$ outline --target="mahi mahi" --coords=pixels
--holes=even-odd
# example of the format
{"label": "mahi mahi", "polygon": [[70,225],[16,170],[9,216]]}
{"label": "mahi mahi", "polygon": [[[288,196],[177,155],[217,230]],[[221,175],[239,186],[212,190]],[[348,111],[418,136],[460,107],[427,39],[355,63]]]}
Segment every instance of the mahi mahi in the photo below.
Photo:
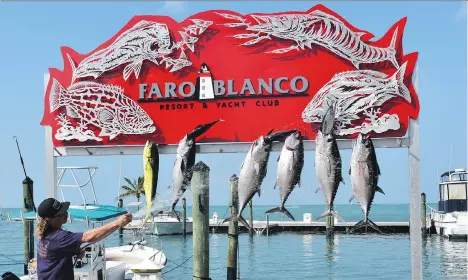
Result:
{"label": "mahi mahi", "polygon": [[316,174],[319,184],[319,188],[315,191],[317,192],[321,189],[325,198],[327,209],[325,212],[318,216],[316,220],[329,216],[337,217],[341,218],[339,214],[333,210],[334,201],[340,182],[344,182],[342,175],[342,163],[340,154],[336,140],[333,132],[334,126],[335,112],[334,107],[329,107],[324,116],[316,138],[315,167]]}
{"label": "mahi mahi", "polygon": [[353,228],[351,232],[365,226],[366,233],[368,226],[381,233],[381,232],[377,225],[368,218],[371,207],[376,191],[380,192],[384,194],[383,190],[378,185],[378,181],[380,173],[380,169],[378,164],[374,147],[371,138],[362,134],[359,134],[357,139],[353,144],[353,148],[349,173],[350,175],[353,193],[352,197],[350,198],[350,202],[355,198],[357,199],[364,214],[364,219],[357,223]]}
{"label": "mahi mahi", "polygon": [[297,130],[279,131],[275,133],[272,133],[273,129],[265,137],[262,135],[254,141],[241,166],[238,184],[239,211],[237,216],[231,216],[225,219],[222,223],[229,221],[240,221],[248,230],[250,227],[242,216],[242,212],[245,207],[257,192],[260,197],[261,193],[261,185],[267,173],[267,166],[273,141],[277,141],[296,131]]}
{"label": "mahi mahi", "polygon": [[144,148],[143,155],[144,180],[143,185],[146,201],[147,216],[142,224],[143,226],[149,218],[151,213],[152,203],[156,195],[158,179],[159,167],[159,153],[157,144],[151,141],[147,141]]}
{"label": "mahi mahi", "polygon": [[272,208],[264,213],[282,212],[290,218],[290,219],[295,220],[293,216],[284,206],[285,203],[296,185],[300,186],[301,173],[304,165],[304,149],[301,132],[297,131],[287,137],[278,158],[277,177],[274,188],[279,187],[281,202],[281,207]]}
{"label": "mahi mahi", "polygon": [[[174,164],[172,182],[168,188],[173,188],[174,193],[174,197],[171,211],[175,214],[175,207],[191,182],[193,171],[192,169],[195,163],[196,149],[196,138],[208,131],[212,126],[221,120],[221,117],[217,120],[206,124],[199,125],[191,132],[183,137],[179,143],[177,150],[177,155]],[[174,215],[178,219],[178,215]]]}

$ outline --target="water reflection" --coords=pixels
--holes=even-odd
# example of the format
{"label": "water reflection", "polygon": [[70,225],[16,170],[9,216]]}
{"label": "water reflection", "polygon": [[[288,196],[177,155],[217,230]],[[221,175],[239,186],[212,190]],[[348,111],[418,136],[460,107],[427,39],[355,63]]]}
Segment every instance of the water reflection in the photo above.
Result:
{"label": "water reflection", "polygon": [[424,272],[424,277],[432,277],[434,272],[434,264],[438,263],[439,265],[437,268],[438,272],[448,278],[461,277],[456,279],[466,279],[467,271],[468,267],[467,263],[468,259],[468,247],[466,241],[449,240],[437,235],[433,235],[424,240],[423,238],[422,249],[423,266]]}

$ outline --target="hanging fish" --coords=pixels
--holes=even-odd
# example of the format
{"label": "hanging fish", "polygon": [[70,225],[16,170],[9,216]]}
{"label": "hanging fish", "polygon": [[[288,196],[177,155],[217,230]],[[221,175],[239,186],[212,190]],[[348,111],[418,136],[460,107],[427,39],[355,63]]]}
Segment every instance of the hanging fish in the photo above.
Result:
{"label": "hanging fish", "polygon": [[174,192],[174,201],[171,210],[176,218],[179,219],[177,215],[175,215],[175,207],[182,196],[191,182],[193,172],[192,169],[195,163],[196,149],[196,138],[200,136],[209,130],[213,125],[222,120],[220,117],[219,119],[210,123],[206,124],[199,125],[190,133],[185,135],[183,139],[179,142],[176,159],[174,163],[173,176],[172,182],[168,188],[172,188]]}
{"label": "hanging fish", "polygon": [[317,134],[316,140],[315,167],[316,175],[319,183],[319,187],[316,192],[322,190],[325,200],[327,208],[325,212],[318,216],[316,220],[318,220],[326,216],[341,217],[337,212],[333,211],[334,201],[340,183],[344,181],[342,175],[342,161],[336,140],[333,132],[335,111],[333,107],[329,107],[322,119],[321,126]]}
{"label": "hanging fish", "polygon": [[296,131],[297,130],[280,131],[272,134],[273,128],[265,137],[262,135],[254,141],[241,166],[238,184],[239,210],[237,216],[231,216],[225,219],[222,223],[229,221],[240,221],[246,228],[250,228],[246,221],[241,215],[243,210],[257,192],[260,197],[261,193],[261,185],[267,173],[267,166],[273,141],[277,141]]}
{"label": "hanging fish", "polygon": [[304,164],[304,149],[301,132],[297,131],[287,137],[280,154],[278,158],[277,179],[275,185],[275,189],[277,185],[280,191],[281,203],[280,207],[273,208],[265,212],[266,213],[281,212],[288,216],[290,219],[295,220],[291,213],[283,206],[296,185],[300,185],[301,174]]}
{"label": "hanging fish", "polygon": [[143,153],[143,157],[144,179],[143,186],[145,194],[147,214],[145,219],[142,225],[144,225],[151,215],[150,210],[152,207],[152,203],[156,195],[158,179],[159,169],[159,153],[157,144],[151,141],[147,141],[144,148]]}
{"label": "hanging fish", "polygon": [[349,201],[350,202],[355,198],[357,199],[364,214],[364,219],[359,222],[352,228],[351,232],[352,232],[364,226],[366,233],[368,226],[381,233],[382,233],[378,226],[368,218],[372,203],[376,192],[380,192],[385,195],[382,189],[378,185],[378,181],[380,174],[380,170],[372,140],[369,136],[359,134],[357,139],[353,144],[353,148],[350,167],[349,171],[352,185],[353,194]]}

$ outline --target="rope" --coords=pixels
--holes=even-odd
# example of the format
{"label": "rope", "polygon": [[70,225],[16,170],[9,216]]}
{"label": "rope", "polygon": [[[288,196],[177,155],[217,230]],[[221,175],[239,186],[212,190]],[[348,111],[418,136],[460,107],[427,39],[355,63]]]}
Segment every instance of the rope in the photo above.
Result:
{"label": "rope", "polygon": [[0,253],[0,256],[2,256],[14,262],[18,262],[18,261],[11,258],[5,255]]}
{"label": "rope", "polygon": [[120,152],[120,165],[119,176],[118,193],[118,199],[120,199],[120,190],[121,186],[122,170],[123,154],[124,153]]}
{"label": "rope", "polygon": [[[180,267],[193,257],[193,254],[183,262],[180,264],[179,264],[174,268],[163,273],[161,274],[163,275],[168,273]],[[220,221],[214,231],[212,231],[209,237],[210,239],[213,235],[213,234],[220,225],[221,223]],[[223,218],[225,217],[227,213],[230,208],[231,207],[227,207],[227,208],[224,214],[223,213]],[[193,275],[193,277],[201,279],[207,279],[211,280],[211,278],[201,278]],[[219,268],[215,269],[213,270],[216,270],[221,269]],[[177,263],[170,261],[175,264]]]}

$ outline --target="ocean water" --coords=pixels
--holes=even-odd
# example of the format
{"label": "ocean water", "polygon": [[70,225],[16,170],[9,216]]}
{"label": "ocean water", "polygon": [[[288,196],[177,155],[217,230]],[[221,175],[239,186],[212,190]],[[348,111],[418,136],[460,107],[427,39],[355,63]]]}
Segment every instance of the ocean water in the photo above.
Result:
{"label": "ocean water", "polygon": [[[266,236],[250,236],[246,234],[239,235],[239,246],[240,278],[256,280],[291,279],[410,279],[411,268],[410,261],[410,242],[408,234],[388,235],[384,236],[375,234],[357,235],[336,234],[332,240],[327,240],[324,234],[303,233],[283,233]],[[434,234],[422,243],[423,271],[423,279],[467,279],[467,242],[451,242]],[[148,237],[149,241],[162,246],[168,258],[168,263],[163,274],[164,280],[192,279],[192,235],[186,237],[176,236]],[[0,273],[11,271],[18,274],[22,274],[23,244],[23,224],[18,222],[10,224],[3,219],[0,224]],[[227,235],[210,233],[210,276],[213,280],[226,279]],[[375,221],[409,221],[408,205],[381,205],[375,204],[372,209],[370,217]],[[362,214],[357,205],[337,205],[336,209],[346,221],[360,221]],[[297,220],[302,220],[302,213],[312,213],[314,218],[323,212],[324,205],[288,207]],[[132,236],[124,234],[121,239],[115,232],[105,240],[106,246],[115,246],[132,241]],[[254,206],[254,218],[263,220],[265,211],[273,206]],[[87,230],[82,222],[64,225],[68,230],[77,231]],[[227,216],[226,207],[210,206],[210,213],[217,212],[221,218]],[[283,215],[271,216],[271,220],[287,220]],[[20,209],[3,209],[3,213],[17,213]],[[192,209],[188,208],[189,216]],[[244,211],[244,217],[249,215]],[[11,260],[2,255],[8,256]],[[14,260],[17,264],[12,264]]]}

